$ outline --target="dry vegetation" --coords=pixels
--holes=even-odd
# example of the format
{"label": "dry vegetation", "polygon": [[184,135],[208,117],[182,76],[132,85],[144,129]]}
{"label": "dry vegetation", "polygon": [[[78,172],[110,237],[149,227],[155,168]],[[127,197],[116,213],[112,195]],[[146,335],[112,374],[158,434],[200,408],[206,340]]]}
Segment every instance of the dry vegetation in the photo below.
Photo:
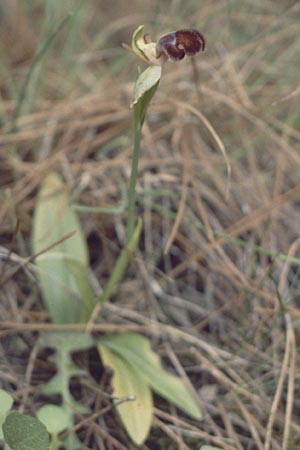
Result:
{"label": "dry vegetation", "polygon": [[[0,7],[0,93],[0,183],[1,321],[0,386],[13,394],[17,406],[32,414],[43,400],[39,394],[43,381],[53,373],[52,365],[34,351],[36,333],[47,320],[37,285],[24,269],[27,257],[31,255],[30,238],[33,211],[39,184],[51,169],[59,172],[72,192],[89,245],[92,272],[98,289],[105,284],[123,241],[126,218],[125,202],[132,150],[130,99],[138,62],[121,48],[120,43],[131,39],[132,31],[142,22],[155,38],[170,30],[191,26],[199,28],[207,37],[207,51],[194,59],[167,65],[144,127],[138,189],[139,214],[143,217],[144,229],[138,253],[112,302],[95,322],[95,330],[102,320],[114,330],[134,328],[151,337],[153,346],[170,369],[190,379],[199,396],[204,415],[202,423],[193,422],[157,397],[153,430],[143,449],[197,449],[205,442],[229,450],[300,449],[299,361],[298,357],[300,314],[299,286],[300,160],[300,124],[299,99],[300,41],[299,36],[300,2],[295,0],[251,2],[247,0],[125,2],[100,0],[80,2],[2,0]],[[99,420],[86,422],[80,428],[82,438],[90,436],[85,448],[134,449],[111,411]],[[22,102],[22,88],[37,51],[68,11],[77,11],[34,67]],[[81,386],[82,402],[95,402],[92,380]],[[231,167],[230,180],[219,145],[225,145]],[[88,207],[106,207],[108,211],[99,212]],[[179,333],[171,332],[168,324],[177,327]],[[90,365],[99,365],[90,354]],[[95,406],[101,410],[100,397]],[[21,112],[14,123],[14,113]]]}

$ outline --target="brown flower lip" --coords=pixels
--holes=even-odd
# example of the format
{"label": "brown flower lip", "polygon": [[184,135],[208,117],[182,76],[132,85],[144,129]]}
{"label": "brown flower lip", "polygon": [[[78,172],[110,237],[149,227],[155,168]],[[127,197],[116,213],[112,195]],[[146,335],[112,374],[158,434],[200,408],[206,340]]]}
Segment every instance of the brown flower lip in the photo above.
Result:
{"label": "brown flower lip", "polygon": [[204,51],[206,46],[206,42],[204,37],[202,33],[197,30],[193,29],[182,29],[177,31],[168,33],[168,34],[162,36],[158,41],[156,45],[156,52],[157,58],[163,53],[171,59],[177,61],[183,59],[185,55],[190,56],[195,56],[199,51]]}

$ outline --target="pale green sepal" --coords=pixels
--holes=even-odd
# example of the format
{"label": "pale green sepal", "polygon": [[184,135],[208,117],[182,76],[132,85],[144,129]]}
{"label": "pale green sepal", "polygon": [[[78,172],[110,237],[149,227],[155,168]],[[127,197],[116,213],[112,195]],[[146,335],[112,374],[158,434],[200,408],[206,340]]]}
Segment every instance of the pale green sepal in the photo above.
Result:
{"label": "pale green sepal", "polygon": [[145,44],[144,37],[144,27],[145,26],[141,25],[134,31],[132,38],[132,48],[136,54],[141,54],[142,57],[146,58],[146,56],[143,51],[142,49]]}

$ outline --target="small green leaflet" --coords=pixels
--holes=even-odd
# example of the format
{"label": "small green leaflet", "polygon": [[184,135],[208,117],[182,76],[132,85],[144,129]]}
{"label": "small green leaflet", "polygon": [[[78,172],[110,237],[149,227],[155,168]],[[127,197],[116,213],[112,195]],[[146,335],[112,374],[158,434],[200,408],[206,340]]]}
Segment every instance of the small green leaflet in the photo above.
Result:
{"label": "small green leaflet", "polygon": [[2,428],[5,440],[12,450],[49,450],[49,436],[46,427],[39,420],[27,415],[14,412],[7,416]]}
{"label": "small green leaflet", "polygon": [[0,390],[0,441],[3,439],[2,426],[7,414],[11,408],[13,404],[13,399],[11,395],[10,395],[5,391],[1,389]]}

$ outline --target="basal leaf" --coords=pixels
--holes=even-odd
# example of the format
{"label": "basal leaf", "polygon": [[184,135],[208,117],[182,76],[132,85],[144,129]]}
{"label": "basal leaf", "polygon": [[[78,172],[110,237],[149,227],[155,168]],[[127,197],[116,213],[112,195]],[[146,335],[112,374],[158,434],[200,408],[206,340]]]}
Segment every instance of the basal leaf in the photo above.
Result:
{"label": "basal leaf", "polygon": [[15,412],[8,415],[3,425],[3,432],[5,440],[12,450],[49,450],[49,437],[48,432],[43,423],[33,417]]}
{"label": "basal leaf", "polygon": [[80,262],[85,266],[88,264],[88,253],[85,239],[79,222],[77,217],[69,206],[69,196],[65,185],[56,173],[51,173],[46,176],[41,187],[38,198],[38,202],[35,210],[33,236],[33,249],[36,254],[41,251],[70,232],[75,231],[75,234],[69,239],[63,241],[49,252],[62,253]]}
{"label": "basal leaf", "polygon": [[71,260],[62,254],[51,252],[39,256],[36,261],[39,271],[39,279],[44,301],[51,318],[54,323],[71,323],[86,322],[92,309],[85,307],[90,304],[90,298],[86,299],[82,298],[82,295],[78,286],[79,283],[83,284],[88,282],[88,276],[87,269],[78,262],[74,261],[74,263],[81,267],[80,275],[81,281],[76,278],[71,268]]}
{"label": "basal leaf", "polygon": [[72,236],[49,249],[36,258],[36,263],[38,267],[42,292],[47,309],[54,323],[74,323],[87,321],[94,305],[94,299],[89,280],[87,269],[88,259],[86,243],[78,219],[68,204],[69,198],[66,188],[56,173],[50,173],[43,182],[39,195],[35,211],[33,229],[33,252],[37,254],[61,239],[70,232],[76,232]]}
{"label": "basal leaf", "polygon": [[107,346],[99,344],[98,350],[105,365],[111,367],[114,373],[112,380],[112,384],[114,389],[113,393],[114,397],[121,398],[131,396],[135,397],[135,401],[127,401],[117,406],[117,409],[123,423],[130,437],[137,445],[141,445],[148,435],[151,426],[153,411],[153,405],[152,396],[149,385],[137,370],[130,364],[119,354],[109,349]]}
{"label": "basal leaf", "polygon": [[162,369],[159,358],[152,350],[148,339],[136,333],[122,333],[101,337],[100,341],[102,345],[118,354],[135,368],[150,386],[160,395],[173,403],[192,417],[201,420],[202,414],[196,401],[190,391],[179,377],[171,374]]}
{"label": "basal leaf", "polygon": [[74,259],[65,258],[65,262],[67,267],[69,271],[72,275],[75,281],[76,285],[76,291],[80,293],[80,297],[82,300],[80,309],[81,313],[79,320],[81,322],[87,322],[94,308],[96,301],[96,297],[90,282],[88,271],[86,267],[82,264]]}

